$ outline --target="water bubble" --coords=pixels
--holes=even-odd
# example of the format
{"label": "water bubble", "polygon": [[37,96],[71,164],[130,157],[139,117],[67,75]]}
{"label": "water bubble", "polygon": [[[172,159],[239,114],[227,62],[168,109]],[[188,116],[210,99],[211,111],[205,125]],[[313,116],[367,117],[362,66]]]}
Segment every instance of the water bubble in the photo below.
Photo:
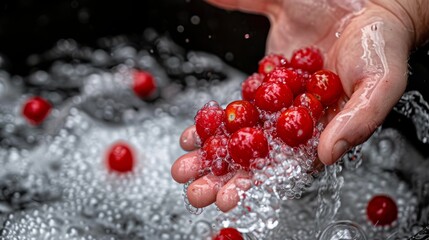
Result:
{"label": "water bubble", "polygon": [[184,27],[182,25],[178,25],[177,27],[177,31],[180,33],[183,33],[184,31]]}
{"label": "water bubble", "polygon": [[198,25],[200,22],[200,17],[196,15],[195,15],[191,17],[191,23],[195,25]]}
{"label": "water bubble", "polygon": [[348,221],[340,221],[332,224],[327,227],[320,235],[318,239],[321,240],[365,240],[367,239],[364,232],[363,231],[360,227],[360,226],[355,223]]}
{"label": "water bubble", "polygon": [[232,61],[234,58],[234,57],[233,53],[229,52],[228,51],[225,55],[225,59],[228,61]]}

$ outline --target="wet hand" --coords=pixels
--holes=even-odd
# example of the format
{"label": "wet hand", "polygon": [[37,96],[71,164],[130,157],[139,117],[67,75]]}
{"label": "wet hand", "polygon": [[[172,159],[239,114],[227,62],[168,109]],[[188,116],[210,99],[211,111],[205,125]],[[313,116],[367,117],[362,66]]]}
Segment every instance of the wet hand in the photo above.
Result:
{"label": "wet hand", "polygon": [[331,164],[335,162],[349,149],[365,141],[383,121],[404,92],[407,81],[407,62],[409,51],[419,38],[415,23],[401,4],[408,4],[400,1],[360,1],[264,0],[206,0],[214,5],[233,10],[238,10],[266,15],[270,19],[271,25],[270,32],[267,40],[266,53],[281,53],[290,58],[293,50],[314,44],[325,52],[325,67],[337,73],[341,79],[345,94],[337,107],[330,109],[327,124],[320,138],[318,149],[318,154],[321,161],[326,164]]}

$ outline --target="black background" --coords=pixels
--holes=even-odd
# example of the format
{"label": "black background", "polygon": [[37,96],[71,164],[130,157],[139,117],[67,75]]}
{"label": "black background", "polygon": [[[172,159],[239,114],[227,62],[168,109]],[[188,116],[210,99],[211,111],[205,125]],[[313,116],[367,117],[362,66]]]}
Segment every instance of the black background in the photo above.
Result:
{"label": "black background", "polygon": [[[224,59],[231,65],[249,74],[256,71],[258,61],[263,57],[265,49],[265,41],[269,27],[269,22],[265,17],[232,11],[225,11],[214,7],[200,0],[135,0],[107,1],[83,0],[14,0],[0,1],[0,52],[7,60],[3,67],[13,74],[26,75],[29,70],[25,62],[29,54],[40,53],[52,48],[59,39],[66,38],[72,38],[81,44],[96,47],[97,40],[101,37],[120,35],[141,35],[144,30],[149,27],[169,36],[177,43],[186,49],[207,51],[215,54]],[[408,90],[419,89],[428,101],[429,97],[428,79],[429,75],[429,44],[412,54],[409,63],[412,74],[409,78]],[[429,156],[427,145],[421,143],[416,139],[414,127],[409,120],[392,111],[384,125],[396,127],[411,140],[425,155]],[[190,22],[193,16],[197,16],[201,19],[199,24],[194,24]],[[235,57],[231,60],[226,60],[224,55],[229,52]],[[179,25],[183,26],[184,32],[176,31]],[[245,39],[245,34],[249,34],[250,38]]]}
{"label": "black background", "polygon": [[[167,34],[177,43],[186,49],[201,50],[211,52],[223,58],[227,52],[233,53],[234,59],[228,62],[233,66],[250,73],[256,70],[257,62],[264,55],[265,40],[269,26],[269,22],[265,17],[235,12],[229,12],[214,7],[200,0],[135,0],[107,1],[83,0],[50,0],[46,1],[28,0],[12,0],[1,3],[0,8],[0,53],[5,54],[9,61],[9,71],[13,73],[24,73],[26,69],[25,60],[27,56],[33,53],[40,53],[51,48],[60,38],[73,38],[79,43],[84,45],[95,46],[97,38],[109,36],[140,34],[148,27],[154,28],[161,34]],[[199,24],[194,24],[190,22],[193,16],[197,16],[201,19]],[[179,24],[185,28],[183,32],[176,31]],[[244,38],[244,34],[251,34],[249,39]]]}

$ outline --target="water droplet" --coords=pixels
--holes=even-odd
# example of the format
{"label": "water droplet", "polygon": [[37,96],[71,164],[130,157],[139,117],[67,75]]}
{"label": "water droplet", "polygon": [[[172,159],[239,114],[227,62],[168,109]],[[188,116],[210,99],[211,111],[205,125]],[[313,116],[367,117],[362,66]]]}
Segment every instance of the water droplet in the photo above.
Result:
{"label": "water droplet", "polygon": [[177,30],[179,33],[183,33],[184,31],[184,26],[180,25],[178,27],[177,25]]}
{"label": "water droplet", "polygon": [[200,17],[196,15],[195,15],[191,17],[191,23],[195,25],[198,25],[200,22]]}
{"label": "water droplet", "polygon": [[335,31],[335,37],[338,38],[341,36],[341,32],[337,31],[336,33]]}

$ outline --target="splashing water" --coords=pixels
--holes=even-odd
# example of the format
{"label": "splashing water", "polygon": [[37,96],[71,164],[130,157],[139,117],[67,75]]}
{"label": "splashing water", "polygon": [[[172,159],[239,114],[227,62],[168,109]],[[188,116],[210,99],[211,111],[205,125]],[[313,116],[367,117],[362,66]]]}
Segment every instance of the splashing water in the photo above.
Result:
{"label": "splashing water", "polygon": [[429,143],[429,129],[428,125],[429,117],[429,106],[420,93],[416,91],[411,91],[406,93],[405,93],[398,103],[394,108],[394,110],[412,120],[416,129],[417,135],[420,141],[424,143]]}
{"label": "splashing water", "polygon": [[[0,238],[13,239],[208,239],[222,226],[233,226],[246,233],[247,239],[316,239],[316,234],[320,233],[320,239],[335,226],[335,233],[351,234],[356,229],[363,232],[369,239],[416,234],[428,220],[428,181],[425,170],[429,168],[428,161],[416,154],[396,130],[381,130],[366,143],[346,156],[342,164],[329,167],[323,173],[311,172],[321,127],[306,148],[296,149],[285,147],[274,150],[275,164],[265,167],[254,174],[250,190],[240,192],[241,200],[238,207],[227,214],[222,214],[214,207],[193,210],[196,215],[189,212],[183,199],[183,187],[173,182],[170,176],[171,162],[183,153],[177,142],[182,130],[190,124],[197,110],[206,102],[214,99],[222,105],[240,98],[240,84],[245,75],[231,68],[214,56],[198,52],[186,52],[168,39],[148,29],[140,40],[145,46],[135,44],[125,36],[100,39],[98,50],[83,46],[70,39],[61,40],[48,52],[29,56],[28,65],[37,69],[28,76],[14,76],[0,70],[0,137],[0,206]],[[374,227],[366,218],[365,207],[371,196],[382,193],[389,194],[398,204],[399,218],[391,227]],[[105,161],[106,148],[118,140],[126,141],[136,149],[136,166],[130,174],[109,173]],[[44,124],[38,127],[27,126],[20,113],[20,106],[28,96],[37,94],[45,97],[54,105],[54,109]],[[130,72],[135,68],[146,69],[154,75],[160,87],[159,96],[151,102],[144,102],[133,95],[129,87],[132,81]],[[413,119],[418,127],[426,127],[420,135],[427,131],[427,103],[415,93],[405,95],[396,109]],[[353,221],[353,228],[341,224],[344,219]],[[413,177],[404,180],[403,175]]]}

